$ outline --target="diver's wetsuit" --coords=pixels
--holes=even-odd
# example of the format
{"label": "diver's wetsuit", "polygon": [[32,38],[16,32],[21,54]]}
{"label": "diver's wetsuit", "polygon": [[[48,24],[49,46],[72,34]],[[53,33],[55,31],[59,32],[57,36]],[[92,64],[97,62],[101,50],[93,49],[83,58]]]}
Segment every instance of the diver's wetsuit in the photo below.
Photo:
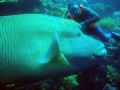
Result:
{"label": "diver's wetsuit", "polygon": [[99,38],[103,41],[107,41],[110,37],[111,39],[112,34],[111,36],[111,33],[107,33],[103,32],[103,31],[97,24],[96,26],[96,22],[100,20],[100,16],[92,10],[86,7],[77,5],[80,7],[75,8],[77,7],[73,8],[75,7],[71,4],[69,4],[68,7],[69,11],[67,15],[69,19],[73,19],[78,22],[81,23],[82,23],[83,27],[83,28],[85,31],[86,32],[89,34],[91,34],[91,33],[96,35],[100,37]]}

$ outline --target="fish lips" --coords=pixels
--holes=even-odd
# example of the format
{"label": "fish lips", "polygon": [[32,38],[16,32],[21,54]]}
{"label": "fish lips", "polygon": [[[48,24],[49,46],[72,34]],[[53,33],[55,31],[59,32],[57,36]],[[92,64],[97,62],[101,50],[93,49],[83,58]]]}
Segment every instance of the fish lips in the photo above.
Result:
{"label": "fish lips", "polygon": [[[93,53],[93,57],[94,56],[97,58],[102,58],[106,56],[107,54],[107,50],[105,48],[104,44],[101,44],[95,49],[97,50]],[[100,46],[102,45],[102,47]]]}

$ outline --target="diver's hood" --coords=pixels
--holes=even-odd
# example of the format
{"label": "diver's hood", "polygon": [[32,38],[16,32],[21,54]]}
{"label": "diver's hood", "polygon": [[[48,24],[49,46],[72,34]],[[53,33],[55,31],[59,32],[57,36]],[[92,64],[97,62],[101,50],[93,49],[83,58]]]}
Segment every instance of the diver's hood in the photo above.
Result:
{"label": "diver's hood", "polygon": [[74,5],[70,5],[68,8],[70,13],[72,16],[72,17],[76,17],[80,15],[80,9],[79,5],[75,4]]}

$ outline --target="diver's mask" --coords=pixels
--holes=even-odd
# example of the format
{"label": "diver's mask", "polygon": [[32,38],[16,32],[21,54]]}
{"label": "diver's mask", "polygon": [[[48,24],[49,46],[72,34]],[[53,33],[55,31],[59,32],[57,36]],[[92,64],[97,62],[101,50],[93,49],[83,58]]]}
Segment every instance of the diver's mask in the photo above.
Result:
{"label": "diver's mask", "polygon": [[72,16],[72,17],[76,17],[80,15],[81,13],[80,12],[80,8],[78,4],[73,4],[75,5],[72,5],[68,8],[70,13]]}

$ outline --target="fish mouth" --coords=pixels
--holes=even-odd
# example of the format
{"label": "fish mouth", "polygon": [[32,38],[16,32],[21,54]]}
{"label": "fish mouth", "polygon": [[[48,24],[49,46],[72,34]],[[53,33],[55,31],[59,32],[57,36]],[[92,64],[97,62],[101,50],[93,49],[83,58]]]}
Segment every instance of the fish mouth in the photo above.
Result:
{"label": "fish mouth", "polygon": [[101,47],[101,43],[97,48],[97,49],[94,53],[95,58],[96,57],[100,57],[99,58],[103,57],[107,55],[107,49],[106,51],[105,47],[103,43]]}

